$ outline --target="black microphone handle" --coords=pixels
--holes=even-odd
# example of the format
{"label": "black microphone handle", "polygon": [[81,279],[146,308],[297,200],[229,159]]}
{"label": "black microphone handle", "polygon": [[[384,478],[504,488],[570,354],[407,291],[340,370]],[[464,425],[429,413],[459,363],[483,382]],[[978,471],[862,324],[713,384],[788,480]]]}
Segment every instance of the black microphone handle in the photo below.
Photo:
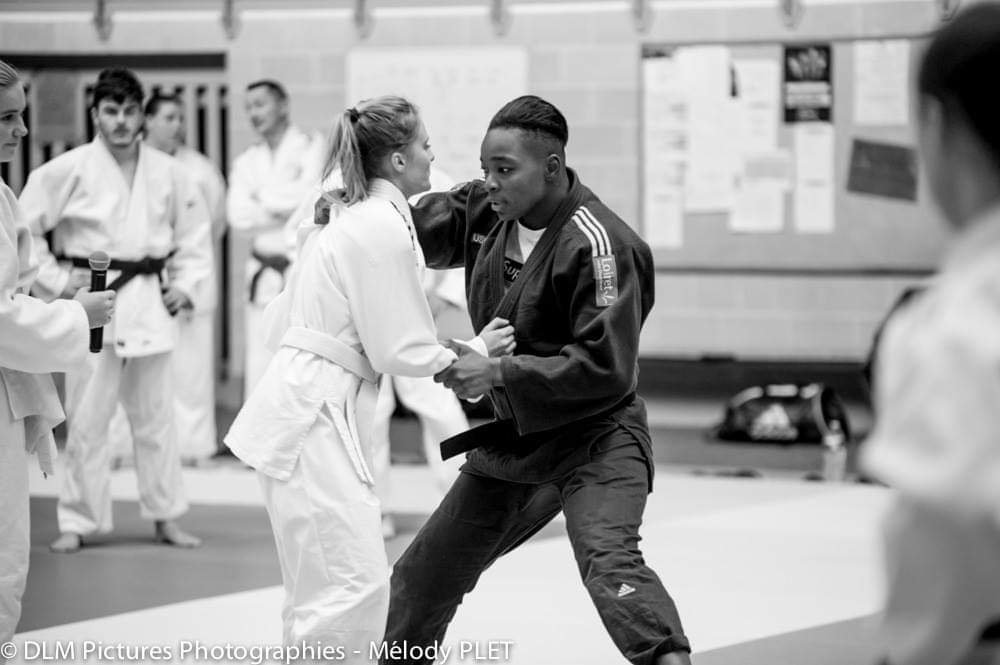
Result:
{"label": "black microphone handle", "polygon": [[[106,290],[106,270],[91,270],[91,283],[90,288],[91,292],[97,292]],[[90,329],[90,352],[95,353],[101,353],[103,346],[103,327],[99,327]]]}

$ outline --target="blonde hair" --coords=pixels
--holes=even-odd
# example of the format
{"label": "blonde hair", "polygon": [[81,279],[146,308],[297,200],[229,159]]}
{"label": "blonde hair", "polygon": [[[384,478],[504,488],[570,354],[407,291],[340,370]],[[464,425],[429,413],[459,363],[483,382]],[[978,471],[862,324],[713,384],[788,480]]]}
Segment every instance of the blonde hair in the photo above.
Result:
{"label": "blonde hair", "polygon": [[0,88],[5,88],[20,81],[20,76],[16,68],[15,68],[0,58]]}
{"label": "blonde hair", "polygon": [[367,197],[368,181],[377,176],[383,159],[389,154],[410,144],[416,139],[419,129],[419,115],[417,107],[404,98],[397,96],[383,96],[360,102],[357,106],[347,109],[335,119],[331,135],[330,148],[323,175],[324,181],[335,169],[340,168],[344,189],[343,203],[350,205]]}

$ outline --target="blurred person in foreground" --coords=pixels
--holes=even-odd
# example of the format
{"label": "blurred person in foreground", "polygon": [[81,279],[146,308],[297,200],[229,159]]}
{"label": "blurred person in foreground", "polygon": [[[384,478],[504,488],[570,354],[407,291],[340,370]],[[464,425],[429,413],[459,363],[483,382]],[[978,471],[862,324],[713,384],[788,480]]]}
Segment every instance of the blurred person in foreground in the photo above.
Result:
{"label": "blurred person in foreground", "polygon": [[876,425],[863,450],[863,469],[896,491],[883,527],[888,593],[883,617],[881,646],[887,665],[968,665],[1000,662],[1000,573],[1000,279],[1000,98],[993,83],[1000,68],[1000,4],[984,3],[967,8],[934,35],[924,55],[918,74],[919,144],[930,189],[947,223],[957,232],[932,284],[895,314],[884,329],[874,372]]}

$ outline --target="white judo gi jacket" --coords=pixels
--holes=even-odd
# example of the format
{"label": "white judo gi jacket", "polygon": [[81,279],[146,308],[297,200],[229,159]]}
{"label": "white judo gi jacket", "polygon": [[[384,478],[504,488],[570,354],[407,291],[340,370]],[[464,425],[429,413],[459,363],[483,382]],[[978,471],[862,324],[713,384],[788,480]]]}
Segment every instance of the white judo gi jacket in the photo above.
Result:
{"label": "white judo gi jacket", "polygon": [[940,665],[954,663],[972,649],[983,627],[1000,619],[1000,464],[1000,207],[996,207],[961,235],[947,256],[933,285],[898,311],[885,327],[875,369],[876,426],[861,451],[864,469],[896,490],[897,496],[884,528],[888,581],[888,595],[883,634],[885,650],[894,665]]}
{"label": "white judo gi jacket", "polygon": [[288,287],[268,308],[268,339],[280,348],[224,440],[239,458],[263,473],[280,480],[288,478],[299,457],[304,437],[325,404],[331,409],[347,444],[358,451],[355,461],[360,479],[371,485],[370,461],[361,456],[370,422],[355,422],[354,410],[363,387],[374,400],[374,384],[325,357],[283,344],[290,328],[305,329],[329,337],[361,354],[374,372],[406,376],[430,376],[449,366],[456,356],[438,343],[433,320],[422,288],[423,256],[414,233],[407,200],[395,186],[379,178],[370,183],[369,198],[351,207],[334,206],[327,226],[307,225],[300,232],[299,257]]}
{"label": "white judo gi jacket", "polygon": [[[170,284],[193,300],[205,282],[212,278],[212,243],[205,202],[179,162],[157,150],[140,144],[135,177],[130,189],[123,172],[99,136],[93,141],[56,157],[31,173],[20,198],[21,209],[32,232],[39,271],[33,291],[45,299],[57,298],[69,282],[71,270],[88,270],[71,267],[56,256],[88,257],[96,250],[106,251],[112,259],[135,261],[145,257],[162,258],[171,256]],[[115,316],[104,332],[105,345],[112,344],[118,357],[138,357],[167,352],[175,348],[176,324],[161,301],[161,280],[155,275],[138,275],[117,292]],[[50,248],[43,234],[54,230],[54,246]],[[109,284],[119,273],[108,271]]]}
{"label": "white judo gi jacket", "polygon": [[27,456],[34,452],[43,471],[51,474],[56,451],[51,428],[63,420],[63,410],[49,372],[66,370],[86,359],[88,344],[88,319],[82,306],[75,301],[65,300],[49,304],[28,296],[27,291],[36,274],[36,267],[32,261],[30,233],[20,216],[16,200],[10,189],[0,179],[0,644],[12,638],[21,614],[21,601],[28,573],[30,517]]}
{"label": "white judo gi jacket", "polygon": [[288,272],[289,248],[293,243],[286,235],[285,228],[294,210],[306,195],[318,186],[322,165],[320,153],[323,142],[310,136],[295,126],[289,126],[274,151],[265,140],[251,146],[235,159],[230,172],[227,208],[230,227],[253,235],[252,254],[247,260],[245,270],[247,306],[245,312],[245,357],[244,376],[247,393],[253,388],[265,371],[270,355],[264,344],[263,308],[284,288]]}
{"label": "white judo gi jacket", "polygon": [[[86,359],[89,337],[89,326],[85,311],[79,303],[69,300],[48,304],[26,295],[37,273],[37,267],[32,258],[30,232],[20,215],[14,193],[0,180],[0,410],[8,410],[13,426],[24,428],[27,452],[36,452],[42,470],[51,474],[55,450],[51,429],[63,420],[64,414],[50,372],[64,371]],[[0,445],[15,438],[0,429]],[[0,417],[0,425],[7,419]]]}
{"label": "white judo gi jacket", "polygon": [[234,159],[230,173],[227,197],[227,210],[230,227],[242,231],[255,232],[254,250],[266,254],[286,254],[287,248],[282,231],[290,216],[310,190],[318,186],[322,168],[322,141],[311,136],[295,126],[289,126],[274,152],[264,140],[251,146]]}

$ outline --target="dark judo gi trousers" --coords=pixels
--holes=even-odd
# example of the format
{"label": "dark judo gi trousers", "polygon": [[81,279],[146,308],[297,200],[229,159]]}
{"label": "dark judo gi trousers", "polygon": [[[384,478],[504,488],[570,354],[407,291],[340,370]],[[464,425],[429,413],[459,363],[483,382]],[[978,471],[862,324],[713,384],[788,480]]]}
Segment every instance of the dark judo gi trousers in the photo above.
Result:
{"label": "dark judo gi trousers", "polygon": [[[639,548],[638,532],[652,480],[652,460],[634,436],[621,425],[615,425],[591,446],[590,459],[554,481],[537,484],[518,483],[464,471],[394,567],[385,644],[430,645],[444,640],[446,630],[465,594],[473,590],[481,573],[496,560],[530,538],[562,510],[580,575],[614,643],[629,661],[637,665],[652,664],[659,654],[690,649],[675,605],[656,574],[645,563]],[[395,660],[385,658],[382,663],[430,663],[429,659],[414,659],[411,654]],[[515,643],[512,661],[517,662]]]}

